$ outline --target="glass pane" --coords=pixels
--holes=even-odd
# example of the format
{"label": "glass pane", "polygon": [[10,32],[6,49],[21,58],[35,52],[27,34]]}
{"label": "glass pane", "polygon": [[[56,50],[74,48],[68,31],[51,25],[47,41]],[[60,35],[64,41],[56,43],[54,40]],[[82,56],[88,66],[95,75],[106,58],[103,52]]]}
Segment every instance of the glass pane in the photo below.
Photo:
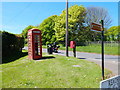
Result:
{"label": "glass pane", "polygon": [[35,35],[34,37],[35,41],[34,40],[35,44],[35,55],[40,55],[40,36],[39,35]]}

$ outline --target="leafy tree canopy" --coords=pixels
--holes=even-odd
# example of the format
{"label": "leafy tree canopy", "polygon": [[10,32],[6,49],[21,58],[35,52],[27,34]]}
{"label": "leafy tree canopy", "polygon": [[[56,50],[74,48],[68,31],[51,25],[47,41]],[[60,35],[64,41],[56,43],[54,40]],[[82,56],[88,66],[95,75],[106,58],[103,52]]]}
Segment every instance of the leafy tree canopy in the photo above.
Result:
{"label": "leafy tree canopy", "polygon": [[23,30],[21,34],[24,38],[25,40],[27,38],[27,34],[29,29],[36,28],[35,26],[30,25],[28,26]]}
{"label": "leafy tree canopy", "polygon": [[[67,10],[69,11],[68,14],[68,21],[69,33],[69,37],[71,40],[77,38],[78,37],[78,33],[85,27],[83,27],[84,19],[86,14],[85,11],[86,11],[85,6],[84,8],[81,4],[81,6],[75,5],[73,6],[72,6]],[[65,41],[65,37],[66,25],[66,10],[63,10],[61,15],[60,13],[60,17],[59,15],[55,23],[55,28],[54,28],[56,32],[55,34],[58,41]]]}
{"label": "leafy tree canopy", "polygon": [[114,26],[110,27],[106,32],[105,35],[106,36],[108,41],[111,41],[120,40],[120,26]]}
{"label": "leafy tree canopy", "polygon": [[58,16],[56,15],[52,15],[54,16],[51,16],[44,20],[38,27],[42,32],[42,43],[44,44],[48,44],[52,43],[56,41],[55,31],[54,28],[55,24],[55,20],[56,20]]}

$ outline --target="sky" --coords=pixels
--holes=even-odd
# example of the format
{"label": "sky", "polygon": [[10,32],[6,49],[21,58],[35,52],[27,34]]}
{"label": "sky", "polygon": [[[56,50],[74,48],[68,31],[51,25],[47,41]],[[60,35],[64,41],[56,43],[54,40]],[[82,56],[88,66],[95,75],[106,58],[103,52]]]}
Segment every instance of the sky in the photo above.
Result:
{"label": "sky", "polygon": [[[25,28],[29,25],[33,25],[34,26],[38,25],[43,22],[42,21],[50,16],[55,15],[60,15],[62,12],[66,7],[66,3],[64,2],[2,2],[1,4],[0,2],[0,6],[2,6],[0,10],[1,12],[2,10],[2,25],[0,22],[0,30],[4,30],[15,34],[20,34],[24,28]],[[108,12],[111,17],[113,22],[112,21],[112,26],[117,26],[118,24],[118,2],[69,2],[69,7],[73,5],[83,5],[85,7],[93,6],[98,7],[102,7],[108,10]],[[1,18],[1,14],[0,16]]]}

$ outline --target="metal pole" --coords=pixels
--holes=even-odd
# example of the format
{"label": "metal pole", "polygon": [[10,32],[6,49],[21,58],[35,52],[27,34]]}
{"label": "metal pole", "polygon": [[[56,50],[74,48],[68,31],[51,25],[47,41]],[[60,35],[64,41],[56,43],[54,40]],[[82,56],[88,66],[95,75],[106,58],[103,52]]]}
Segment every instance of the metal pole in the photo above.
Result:
{"label": "metal pole", "polygon": [[102,32],[101,30],[102,36],[102,44],[101,42],[102,48],[102,78],[104,81],[104,22],[105,21],[101,20],[102,28]]}
{"label": "metal pole", "polygon": [[68,0],[66,0],[66,55],[68,58]]}

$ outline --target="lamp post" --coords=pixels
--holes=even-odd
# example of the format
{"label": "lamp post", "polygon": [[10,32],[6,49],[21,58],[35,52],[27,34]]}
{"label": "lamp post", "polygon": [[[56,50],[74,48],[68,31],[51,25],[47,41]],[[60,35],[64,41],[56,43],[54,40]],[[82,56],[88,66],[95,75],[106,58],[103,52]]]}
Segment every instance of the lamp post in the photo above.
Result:
{"label": "lamp post", "polygon": [[66,0],[66,55],[68,58],[68,0]]}

